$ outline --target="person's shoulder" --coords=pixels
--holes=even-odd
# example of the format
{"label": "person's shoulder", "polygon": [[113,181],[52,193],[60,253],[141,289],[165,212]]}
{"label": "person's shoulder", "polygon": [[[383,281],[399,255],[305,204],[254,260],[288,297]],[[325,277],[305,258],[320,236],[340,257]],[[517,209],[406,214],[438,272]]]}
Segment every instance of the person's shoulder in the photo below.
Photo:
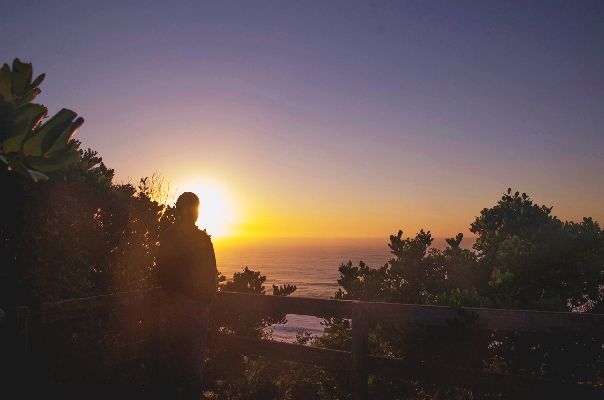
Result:
{"label": "person's shoulder", "polygon": [[203,230],[196,227],[196,235],[199,239],[207,242],[211,242],[211,235],[208,234],[205,228]]}
{"label": "person's shoulder", "polygon": [[213,239],[212,238],[208,232],[204,229],[200,229],[196,227],[195,228],[195,233],[196,233],[198,237],[209,240]]}

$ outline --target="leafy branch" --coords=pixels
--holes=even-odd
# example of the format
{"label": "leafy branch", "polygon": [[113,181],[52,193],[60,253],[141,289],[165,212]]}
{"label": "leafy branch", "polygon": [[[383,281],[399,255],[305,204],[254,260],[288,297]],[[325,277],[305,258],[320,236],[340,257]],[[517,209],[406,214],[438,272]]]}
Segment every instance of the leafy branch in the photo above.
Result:
{"label": "leafy branch", "polygon": [[34,80],[32,64],[22,62],[17,58],[13,61],[12,68],[5,63],[0,70],[0,160],[6,165],[8,169],[28,177],[36,182],[48,179],[46,173],[62,169],[78,160],[79,156],[72,141],[73,136],[84,120],[71,110],[63,109],[47,120],[48,111],[45,106],[31,102],[41,92],[39,86],[45,78],[45,74],[38,75]]}

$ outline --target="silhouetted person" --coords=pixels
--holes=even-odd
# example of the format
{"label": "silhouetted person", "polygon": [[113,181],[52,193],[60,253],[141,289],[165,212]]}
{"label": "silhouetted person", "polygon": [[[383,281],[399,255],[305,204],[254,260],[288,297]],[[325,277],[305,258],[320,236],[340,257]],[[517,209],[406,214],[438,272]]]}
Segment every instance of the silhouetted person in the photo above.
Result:
{"label": "silhouetted person", "polygon": [[162,370],[160,378],[166,382],[165,388],[169,391],[170,398],[199,398],[201,387],[201,372],[207,343],[208,317],[209,306],[216,292],[217,273],[214,249],[209,235],[205,231],[199,230],[195,224],[198,217],[199,199],[194,193],[186,192],[178,197],[175,208],[176,218],[175,224],[160,235],[160,245],[158,257],[158,272],[159,282],[166,294],[162,305],[164,317]]}

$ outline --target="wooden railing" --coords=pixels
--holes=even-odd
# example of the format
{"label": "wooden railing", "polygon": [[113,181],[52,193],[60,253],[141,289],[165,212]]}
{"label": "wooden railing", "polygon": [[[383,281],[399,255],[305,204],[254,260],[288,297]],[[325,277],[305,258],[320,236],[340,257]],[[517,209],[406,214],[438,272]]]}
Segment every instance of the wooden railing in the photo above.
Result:
{"label": "wooden railing", "polygon": [[[531,398],[559,398],[561,393],[568,393],[580,398],[604,398],[604,388],[585,385],[567,384],[534,378],[491,373],[436,365],[410,365],[403,360],[368,355],[368,328],[370,321],[411,322],[420,325],[439,327],[449,326],[450,322],[458,316],[460,311],[448,307],[335,300],[219,292],[212,306],[212,313],[236,312],[249,315],[289,314],[349,318],[352,322],[352,343],[350,351],[343,351],[222,334],[213,341],[214,346],[225,348],[247,355],[256,355],[268,358],[298,362],[339,369],[348,368],[351,374],[353,397],[359,399],[367,398],[367,374],[372,372],[385,373],[390,371],[399,377],[431,383],[465,387],[481,386],[504,393],[510,393],[511,388],[525,388]],[[131,336],[130,342],[114,351],[115,355],[107,355],[99,365],[103,367],[135,357],[157,338],[158,317],[163,295],[159,288],[140,291],[57,302],[44,304],[40,313],[42,328],[61,322],[117,311],[124,315],[123,324],[137,327],[146,320],[147,329]],[[518,332],[583,332],[602,339],[604,335],[604,314],[589,314],[470,308],[463,308],[464,313],[476,316],[471,329]]]}
{"label": "wooden railing", "polygon": [[[381,373],[390,371],[398,375],[430,383],[457,385],[464,387],[480,386],[504,393],[512,391],[530,391],[529,398],[558,398],[564,393],[582,398],[604,398],[604,388],[565,384],[546,380],[460,369],[453,366],[427,365],[423,366],[411,365],[402,360],[368,355],[367,338],[369,321],[412,322],[418,325],[441,327],[449,327],[452,320],[460,316],[460,311],[449,307],[390,303],[347,301],[310,298],[265,296],[239,293],[219,293],[213,307],[218,312],[235,309],[239,312],[263,315],[274,313],[283,313],[309,315],[320,317],[338,317],[352,319],[352,344],[350,352],[273,342],[233,336],[223,336],[218,339],[218,346],[237,350],[243,354],[258,355],[269,358],[306,363],[340,369],[350,367],[353,397],[361,399],[367,398],[367,373],[371,371]],[[474,316],[473,329],[515,332],[588,332],[604,338],[604,315],[561,312],[551,312],[473,308],[463,308],[463,314]]]}

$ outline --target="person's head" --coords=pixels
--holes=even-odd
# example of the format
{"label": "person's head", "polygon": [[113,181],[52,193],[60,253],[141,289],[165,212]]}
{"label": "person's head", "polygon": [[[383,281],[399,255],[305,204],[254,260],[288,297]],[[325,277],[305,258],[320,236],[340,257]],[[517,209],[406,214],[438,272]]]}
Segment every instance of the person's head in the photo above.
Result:
{"label": "person's head", "polygon": [[189,224],[194,225],[198,217],[200,201],[197,195],[191,192],[184,192],[177,199],[175,207],[176,221],[179,223]]}

